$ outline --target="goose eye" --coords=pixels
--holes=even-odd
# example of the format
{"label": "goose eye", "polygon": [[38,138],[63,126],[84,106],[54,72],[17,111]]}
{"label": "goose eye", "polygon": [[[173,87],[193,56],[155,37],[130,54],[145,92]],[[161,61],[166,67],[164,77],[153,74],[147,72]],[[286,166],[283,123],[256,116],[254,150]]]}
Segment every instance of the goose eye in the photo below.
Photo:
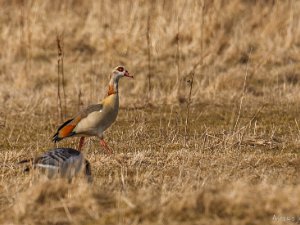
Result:
{"label": "goose eye", "polygon": [[119,67],[116,69],[120,72],[123,72],[124,70],[124,68],[123,67]]}

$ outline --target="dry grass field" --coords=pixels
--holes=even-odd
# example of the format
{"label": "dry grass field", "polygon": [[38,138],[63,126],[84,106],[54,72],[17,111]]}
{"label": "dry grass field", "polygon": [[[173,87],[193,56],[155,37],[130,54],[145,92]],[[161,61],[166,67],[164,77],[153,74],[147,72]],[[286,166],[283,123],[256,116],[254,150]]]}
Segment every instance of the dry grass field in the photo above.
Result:
{"label": "dry grass field", "polygon": [[[14,0],[0,2],[0,171],[0,224],[225,224],[295,224],[300,223],[300,47],[300,0],[222,0],[218,1],[194,0],[129,1],[88,0],[46,1]],[[69,118],[80,109],[89,104],[98,102],[105,96],[110,73],[115,66],[124,65],[135,78],[120,80],[120,110],[116,123],[106,132],[105,138],[116,153],[108,156],[100,147],[96,138],[90,138],[82,150],[92,166],[93,184],[88,184],[81,176],[69,183],[63,180],[51,180],[37,179],[33,173],[23,173],[23,168],[16,164],[19,160],[36,156],[56,146],[50,140],[61,121],[58,105],[58,76],[57,67],[58,59],[57,37],[62,47],[64,80],[60,87],[61,108],[64,119]],[[74,138],[57,143],[61,147],[77,147],[78,139]]]}

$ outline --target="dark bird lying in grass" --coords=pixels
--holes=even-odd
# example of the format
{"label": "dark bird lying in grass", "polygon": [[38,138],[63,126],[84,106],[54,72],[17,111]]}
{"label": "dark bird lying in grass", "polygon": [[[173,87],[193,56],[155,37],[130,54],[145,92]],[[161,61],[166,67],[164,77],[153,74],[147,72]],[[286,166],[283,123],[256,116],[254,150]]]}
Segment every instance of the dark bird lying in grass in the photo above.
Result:
{"label": "dark bird lying in grass", "polygon": [[27,159],[20,161],[19,164],[28,164],[24,170],[24,171],[28,172],[31,168],[36,169],[43,172],[49,179],[56,177],[66,178],[70,181],[82,171],[84,171],[86,177],[89,183],[92,181],[91,168],[89,161],[85,159],[81,152],[71,148],[57,148],[50,150],[38,157],[37,158]]}

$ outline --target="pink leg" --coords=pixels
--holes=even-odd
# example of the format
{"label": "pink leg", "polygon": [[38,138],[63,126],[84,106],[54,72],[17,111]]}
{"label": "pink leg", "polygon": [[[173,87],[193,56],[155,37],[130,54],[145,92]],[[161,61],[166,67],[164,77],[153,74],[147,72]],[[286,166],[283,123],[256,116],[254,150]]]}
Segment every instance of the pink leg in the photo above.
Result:
{"label": "pink leg", "polygon": [[111,154],[113,153],[112,149],[110,149],[110,148],[106,142],[105,143],[104,139],[100,139],[100,144],[103,148],[104,146],[104,148],[106,152],[106,153]]}
{"label": "pink leg", "polygon": [[78,151],[79,150],[80,152],[84,144],[84,141],[85,137],[81,137],[79,143]]}

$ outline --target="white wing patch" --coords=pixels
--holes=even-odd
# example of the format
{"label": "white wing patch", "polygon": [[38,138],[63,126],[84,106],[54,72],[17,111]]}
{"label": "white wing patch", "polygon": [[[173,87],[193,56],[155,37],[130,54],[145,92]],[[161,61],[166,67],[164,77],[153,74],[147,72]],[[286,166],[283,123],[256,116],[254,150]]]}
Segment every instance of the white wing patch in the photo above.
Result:
{"label": "white wing patch", "polygon": [[58,170],[59,168],[59,167],[51,165],[43,164],[37,163],[39,164],[36,164],[37,167],[50,169],[54,170]]}

